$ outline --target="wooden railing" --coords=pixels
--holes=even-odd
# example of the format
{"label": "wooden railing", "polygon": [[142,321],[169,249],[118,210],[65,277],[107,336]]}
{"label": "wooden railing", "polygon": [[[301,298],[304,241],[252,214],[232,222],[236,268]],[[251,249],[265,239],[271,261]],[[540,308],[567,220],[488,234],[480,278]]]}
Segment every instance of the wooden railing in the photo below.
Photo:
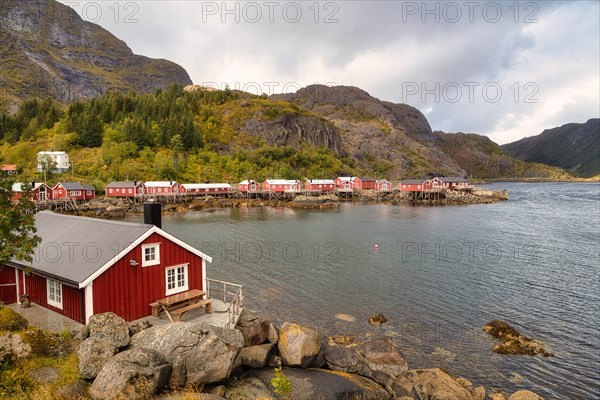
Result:
{"label": "wooden railing", "polygon": [[[229,282],[207,278],[206,281],[207,286],[206,290],[207,294],[207,298],[222,300],[224,304],[229,304],[227,311],[228,315],[228,321],[227,328],[233,328],[243,306],[244,295],[243,294],[243,286],[241,285]],[[214,297],[213,292],[218,295]]]}

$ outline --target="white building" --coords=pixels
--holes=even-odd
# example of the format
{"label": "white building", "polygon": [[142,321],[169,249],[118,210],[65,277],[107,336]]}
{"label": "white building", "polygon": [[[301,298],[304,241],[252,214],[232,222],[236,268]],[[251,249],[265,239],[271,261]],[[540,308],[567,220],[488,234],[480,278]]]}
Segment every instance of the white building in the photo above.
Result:
{"label": "white building", "polygon": [[55,167],[52,171],[59,173],[67,172],[69,170],[70,166],[68,155],[65,151],[42,151],[37,154],[38,162],[38,172],[44,172],[43,160],[48,157],[55,163]]}

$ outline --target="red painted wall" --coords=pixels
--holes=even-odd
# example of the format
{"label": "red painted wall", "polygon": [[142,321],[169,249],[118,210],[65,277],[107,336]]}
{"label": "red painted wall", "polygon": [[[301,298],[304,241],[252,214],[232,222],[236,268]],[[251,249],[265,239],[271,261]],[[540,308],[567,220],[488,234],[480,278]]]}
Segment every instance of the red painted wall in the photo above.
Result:
{"label": "red painted wall", "polygon": [[64,284],[62,286],[62,299],[63,305],[62,310],[47,303],[47,287],[46,278],[32,274],[25,277],[26,294],[29,294],[31,302],[35,303],[79,322],[84,323],[84,318],[82,306],[83,291]]}
{"label": "red painted wall", "polygon": [[[94,280],[93,287],[94,314],[111,311],[128,321],[130,321],[150,315],[150,309],[149,304],[159,299],[166,297],[166,281],[165,268],[188,263],[188,289],[202,289],[202,259],[194,254],[157,234],[153,234],[104,273]],[[150,244],[160,242],[160,265],[142,267],[142,244]],[[138,264],[135,268],[130,265],[130,259],[135,259]]]}
{"label": "red painted wall", "polygon": [[15,272],[14,268],[3,266],[0,269],[0,301],[6,304],[11,304],[17,302],[16,291],[16,279]]}

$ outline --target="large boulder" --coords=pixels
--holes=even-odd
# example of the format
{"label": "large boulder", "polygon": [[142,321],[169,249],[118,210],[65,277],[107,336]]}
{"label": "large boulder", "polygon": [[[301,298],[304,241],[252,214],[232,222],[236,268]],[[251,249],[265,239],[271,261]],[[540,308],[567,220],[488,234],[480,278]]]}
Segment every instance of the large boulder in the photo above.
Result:
{"label": "large boulder", "polygon": [[6,333],[8,334],[0,334],[0,363],[6,360],[10,361],[14,361],[28,357],[31,354],[32,350],[31,346],[23,340],[23,338],[19,334]]}
{"label": "large boulder", "polygon": [[398,397],[406,396],[410,398],[421,399],[467,400],[472,400],[479,399],[480,394],[479,389],[470,391],[445,372],[440,369],[432,369],[410,370],[405,372],[388,386],[388,390]]}
{"label": "large boulder", "polygon": [[278,348],[283,364],[287,366],[307,368],[314,365],[318,358],[322,344],[322,336],[316,331],[307,327],[292,323],[285,323],[279,334]]}
{"label": "large boulder", "polygon": [[133,400],[149,399],[162,390],[169,381],[172,365],[158,352],[144,348],[135,348],[118,354],[105,364],[92,385],[89,392],[93,399],[126,399]]}
{"label": "large boulder", "polygon": [[97,337],[91,337],[82,342],[77,348],[79,371],[81,378],[86,379],[92,379],[96,377],[108,361],[113,357],[117,350],[115,346],[104,338],[96,336]]}
{"label": "large boulder", "polygon": [[249,367],[254,368],[261,368],[267,366],[270,356],[276,344],[270,343],[265,344],[242,348],[238,356],[240,365]]}
{"label": "large boulder", "polygon": [[128,323],[122,318],[111,312],[96,314],[91,317],[88,325],[90,337],[102,337],[118,349],[122,348],[128,345],[130,339]]}
{"label": "large boulder", "polygon": [[242,334],[244,338],[244,346],[247,347],[262,344],[268,340],[271,327],[269,322],[259,317],[256,312],[249,310],[243,310],[243,311],[238,320],[236,327]]}
{"label": "large boulder", "polygon": [[88,393],[88,384],[84,381],[79,380],[77,381],[71,382],[58,389],[55,394],[55,398],[58,400],[81,400],[89,398]]}
{"label": "large boulder", "polygon": [[389,377],[395,378],[404,372],[408,370],[407,363],[402,353],[398,350],[396,341],[390,336],[366,342],[356,346],[357,352],[365,359],[361,370],[358,374],[372,378],[381,383],[385,384]]}
{"label": "large boulder", "polygon": [[355,347],[347,347],[334,344],[325,344],[323,348],[323,354],[324,360],[328,367],[332,370],[351,373],[358,373],[363,368],[364,362],[364,358],[357,352]]}
{"label": "large boulder", "polygon": [[179,322],[161,326],[155,326],[140,332],[131,338],[131,348],[146,348],[155,350],[164,356],[173,366],[170,384],[174,387],[180,387],[188,384],[195,385],[204,385],[220,381],[228,377],[233,369],[234,361],[244,343],[244,339],[239,330],[215,327],[199,322]]}
{"label": "large boulder", "polygon": [[511,395],[508,400],[543,400],[543,398],[535,393],[527,390],[519,390]]}

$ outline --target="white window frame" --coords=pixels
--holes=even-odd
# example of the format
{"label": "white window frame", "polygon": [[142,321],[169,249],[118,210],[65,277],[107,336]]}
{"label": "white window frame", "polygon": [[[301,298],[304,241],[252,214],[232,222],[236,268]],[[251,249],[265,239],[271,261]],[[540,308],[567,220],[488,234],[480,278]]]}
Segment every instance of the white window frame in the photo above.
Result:
{"label": "white window frame", "polygon": [[[141,246],[142,252],[141,256],[142,262],[142,267],[152,266],[161,264],[160,263],[160,243],[154,243],[150,244],[146,244]],[[155,250],[155,259],[153,260],[146,261],[146,249],[150,249],[148,248],[154,248]]]}
{"label": "white window frame", "polygon": [[[167,296],[183,292],[189,290],[189,279],[188,268],[189,264],[183,264],[174,266],[165,269],[165,294]],[[174,280],[175,287],[170,289],[169,288],[169,274],[171,271],[175,271],[175,282]],[[183,285],[179,279],[179,270],[181,267],[183,274]]]}
{"label": "white window frame", "polygon": [[[63,292],[61,283],[50,279],[46,279],[47,285],[47,303],[52,306],[53,306],[62,310],[63,308]],[[51,294],[55,298],[53,299],[51,298]],[[57,295],[57,288],[59,293]],[[52,287],[52,293],[50,292]]]}

